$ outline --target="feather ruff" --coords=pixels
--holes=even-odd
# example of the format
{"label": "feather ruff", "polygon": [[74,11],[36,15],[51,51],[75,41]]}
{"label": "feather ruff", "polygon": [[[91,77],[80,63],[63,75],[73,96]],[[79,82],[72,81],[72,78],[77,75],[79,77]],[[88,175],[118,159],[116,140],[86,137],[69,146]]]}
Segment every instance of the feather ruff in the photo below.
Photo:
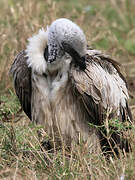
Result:
{"label": "feather ruff", "polygon": [[27,63],[29,68],[30,67],[31,67],[33,71],[37,72],[37,73],[42,74],[47,71],[46,70],[47,67],[46,62],[44,56],[44,51],[48,41],[48,28],[46,32],[43,28],[39,30],[38,34],[34,35],[30,38],[28,39],[29,43],[28,43],[26,51],[28,58]]}

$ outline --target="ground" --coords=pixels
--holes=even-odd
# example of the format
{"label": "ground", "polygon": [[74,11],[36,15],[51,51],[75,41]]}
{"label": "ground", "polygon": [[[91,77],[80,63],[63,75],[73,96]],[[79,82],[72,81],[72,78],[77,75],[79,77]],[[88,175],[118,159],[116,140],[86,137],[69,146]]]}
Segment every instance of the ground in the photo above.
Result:
{"label": "ground", "polygon": [[15,56],[18,52],[26,47],[27,39],[37,32],[39,28],[45,27],[44,28],[57,18],[64,17],[71,19],[79,25],[84,31],[86,35],[88,43],[91,47],[101,50],[122,64],[124,74],[128,82],[130,99],[129,101],[133,116],[135,120],[135,36],[135,12],[134,10],[135,4],[134,0],[82,0],[68,0],[70,1],[54,0],[0,0],[0,35],[1,39],[0,46],[0,179],[17,179],[15,180],[28,179],[34,180],[41,179],[103,179],[121,179],[119,178],[131,179],[135,179],[135,131],[134,120],[128,135],[132,148],[132,152],[128,153],[120,153],[120,157],[111,157],[107,160],[102,153],[97,155],[87,153],[82,145],[78,146],[70,152],[66,152],[64,148],[57,153],[49,154],[41,150],[40,144],[36,132],[42,128],[31,123],[23,112],[14,92],[11,78],[9,76],[9,69],[13,61]]}

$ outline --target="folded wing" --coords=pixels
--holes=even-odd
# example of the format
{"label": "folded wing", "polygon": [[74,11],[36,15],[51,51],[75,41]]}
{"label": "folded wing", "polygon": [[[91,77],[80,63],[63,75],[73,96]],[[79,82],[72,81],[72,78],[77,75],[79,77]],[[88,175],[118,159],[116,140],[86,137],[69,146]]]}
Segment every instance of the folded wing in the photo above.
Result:
{"label": "folded wing", "polygon": [[71,72],[71,78],[75,89],[78,93],[88,112],[90,116],[90,121],[95,122],[95,124],[102,124],[103,120],[105,119],[106,113],[109,113],[109,118],[117,118],[121,120],[122,121],[128,120],[132,120],[132,118],[130,110],[127,102],[129,97],[128,96],[128,92],[126,82],[119,70],[119,64],[115,62],[115,61],[104,55],[98,51],[94,50],[88,50],[86,57],[86,63],[87,65],[85,70],[83,71],[78,70],[74,67],[72,67]]}
{"label": "folded wing", "polygon": [[23,109],[27,116],[31,119],[31,68],[28,67],[27,62],[27,57],[25,51],[23,50],[17,55],[14,61],[14,62],[11,67],[10,72],[11,73],[13,77],[15,90],[20,102]]}

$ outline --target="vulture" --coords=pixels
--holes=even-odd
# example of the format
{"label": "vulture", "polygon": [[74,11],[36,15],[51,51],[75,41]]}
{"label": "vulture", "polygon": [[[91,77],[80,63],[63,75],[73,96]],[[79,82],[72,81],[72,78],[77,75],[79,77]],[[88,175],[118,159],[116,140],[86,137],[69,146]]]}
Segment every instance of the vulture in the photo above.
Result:
{"label": "vulture", "polygon": [[[83,142],[88,147],[90,152],[100,152],[103,147],[109,146],[108,139],[106,138],[107,132],[107,127],[105,126],[104,131],[106,135],[103,135],[98,127],[101,127],[105,124],[116,120],[122,123],[132,121],[132,117],[128,103],[129,96],[126,82],[124,77],[120,71],[120,65],[108,56],[97,50],[89,48],[84,33],[79,26],[70,20],[65,18],[61,18],[56,20],[47,28],[46,32],[42,27],[38,33],[29,38],[27,47],[16,56],[10,70],[13,77],[15,90],[24,111],[29,118],[31,120],[37,124],[42,125],[49,138],[53,141],[56,146],[62,143],[69,148],[73,143],[77,144]],[[110,142],[114,148],[118,145],[122,149],[129,149],[128,142],[117,130],[111,134]]]}

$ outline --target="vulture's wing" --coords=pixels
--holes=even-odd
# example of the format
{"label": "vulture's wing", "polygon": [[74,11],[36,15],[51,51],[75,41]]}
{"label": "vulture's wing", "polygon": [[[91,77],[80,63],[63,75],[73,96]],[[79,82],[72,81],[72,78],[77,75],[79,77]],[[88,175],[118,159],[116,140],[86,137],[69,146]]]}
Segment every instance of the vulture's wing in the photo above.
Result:
{"label": "vulture's wing", "polygon": [[11,67],[10,72],[11,73],[13,77],[15,90],[20,102],[23,109],[27,116],[31,119],[31,68],[29,68],[26,62],[27,61],[27,57],[25,51],[23,50],[17,55],[14,61],[14,62]]}
{"label": "vulture's wing", "polygon": [[119,70],[119,64],[115,62],[115,61],[104,55],[98,51],[92,50],[88,50],[88,52],[86,56],[86,69],[83,71],[78,70],[76,67],[72,66],[70,75],[73,83],[74,89],[77,92],[85,106],[88,112],[90,117],[90,121],[95,122],[95,124],[102,124],[105,117],[107,113],[109,114],[108,118],[119,118],[121,121],[130,120],[132,119],[131,113],[127,103],[128,97],[128,92],[126,82]]}

